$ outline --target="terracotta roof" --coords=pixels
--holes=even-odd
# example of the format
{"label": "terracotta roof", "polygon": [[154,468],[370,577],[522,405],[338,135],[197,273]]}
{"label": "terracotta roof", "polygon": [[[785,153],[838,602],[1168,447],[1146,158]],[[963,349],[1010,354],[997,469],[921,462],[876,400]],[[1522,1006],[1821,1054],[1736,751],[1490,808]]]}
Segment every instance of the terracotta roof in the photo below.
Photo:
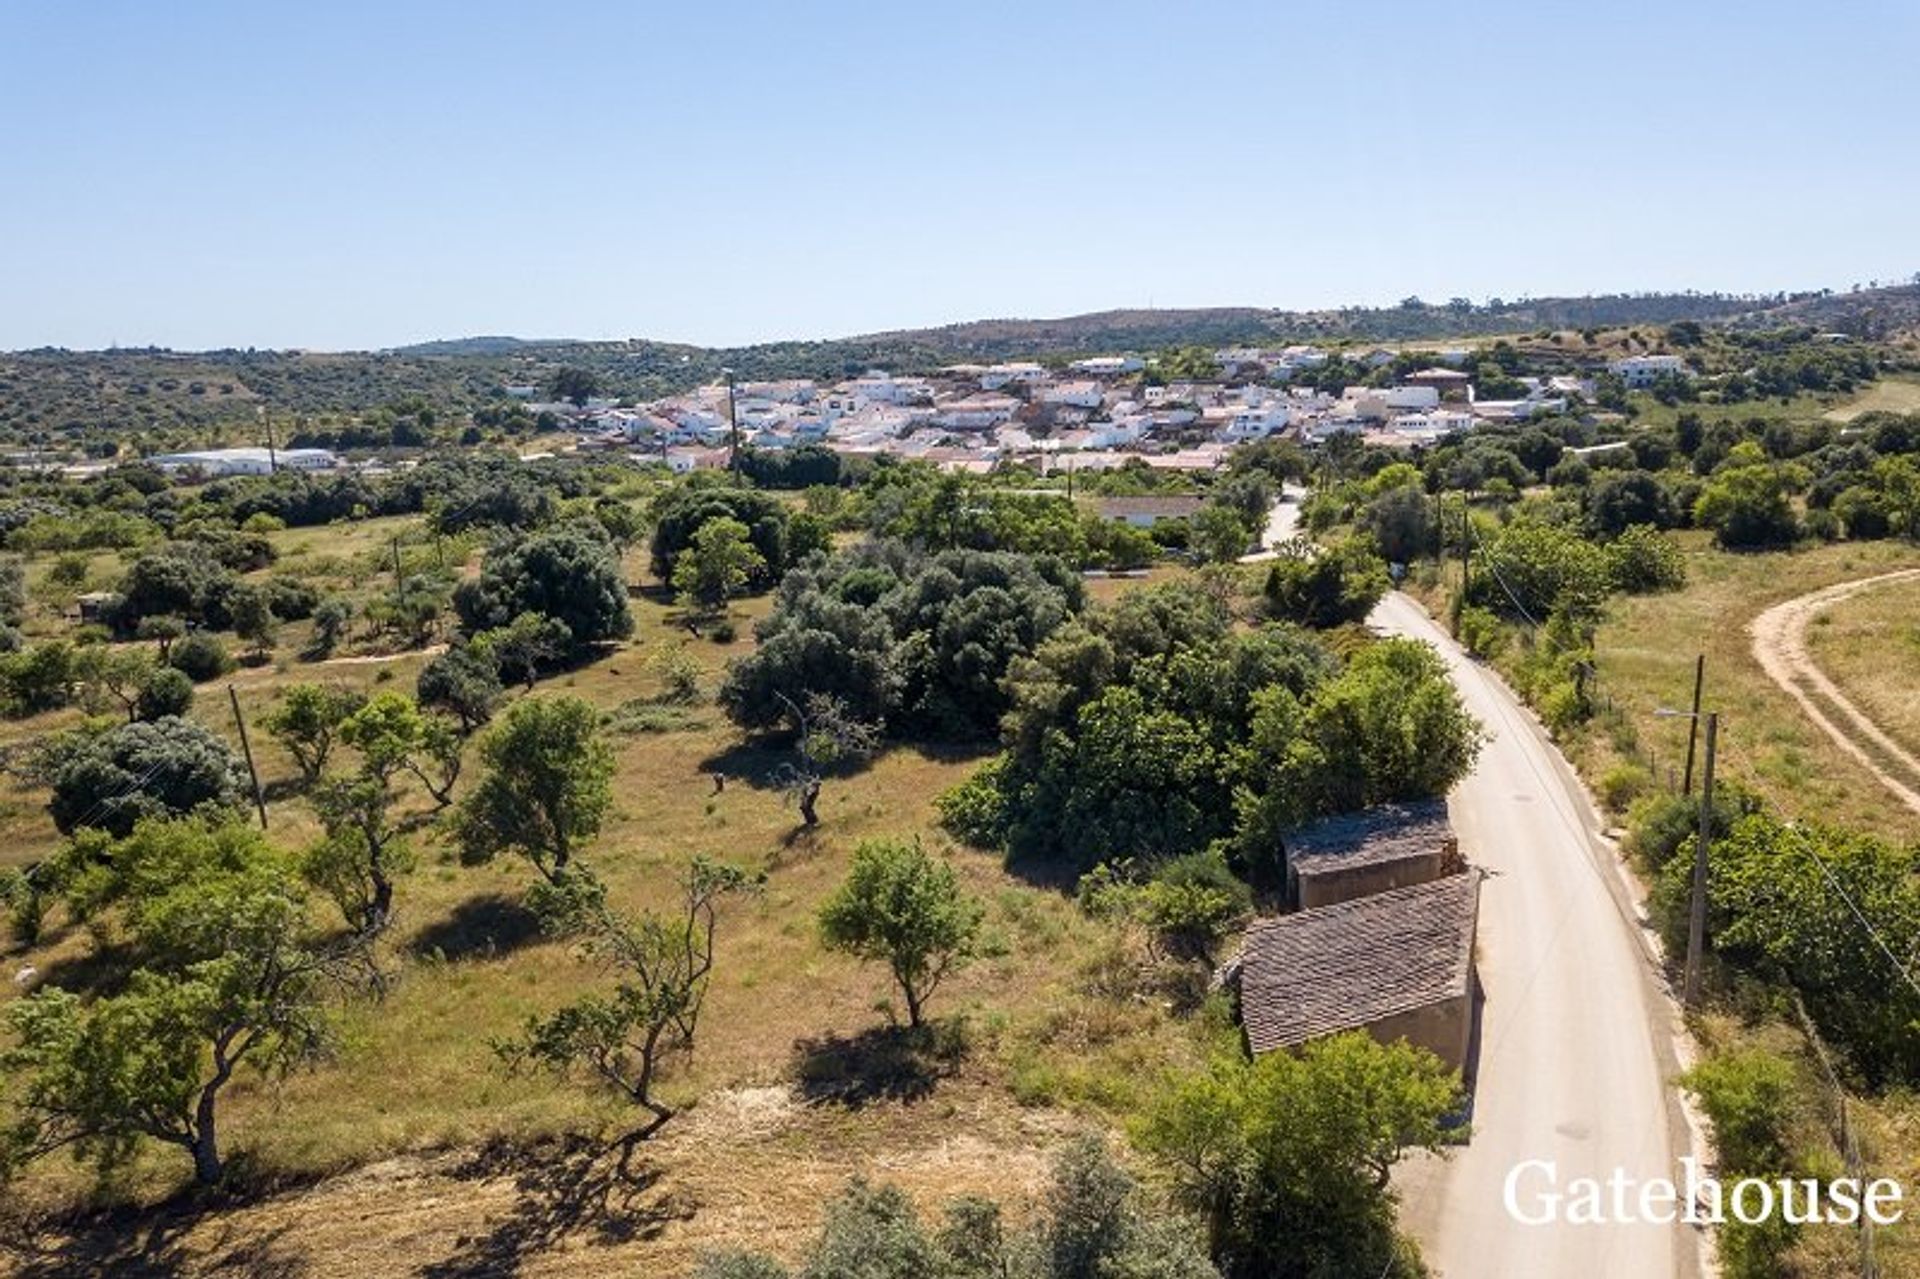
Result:
{"label": "terracotta roof", "polygon": [[1304,877],[1429,854],[1454,839],[1443,797],[1380,806],[1321,820],[1285,835],[1282,840],[1293,870]]}
{"label": "terracotta roof", "polygon": [[1249,930],[1239,963],[1242,1016],[1250,1049],[1257,1054],[1292,1046],[1333,1033],[1366,1027],[1378,1021],[1468,993],[1481,876],[1471,871],[1427,883],[1358,898],[1342,904],[1259,920]]}

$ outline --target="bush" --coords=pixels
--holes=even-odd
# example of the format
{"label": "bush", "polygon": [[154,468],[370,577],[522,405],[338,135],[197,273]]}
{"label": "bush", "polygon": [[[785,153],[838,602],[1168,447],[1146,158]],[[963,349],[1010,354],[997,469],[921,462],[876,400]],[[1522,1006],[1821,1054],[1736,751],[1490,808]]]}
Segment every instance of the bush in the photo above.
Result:
{"label": "bush", "polygon": [[139,720],[150,721],[170,716],[184,716],[190,708],[194,697],[194,683],[183,671],[162,665],[150,672],[141,683],[135,706],[135,715]]}
{"label": "bush", "polygon": [[963,843],[986,849],[1000,848],[1006,840],[1009,816],[1003,785],[1008,765],[1007,757],[1000,756],[979,768],[965,780],[937,796],[935,803],[942,827]]}
{"label": "bush", "polygon": [[234,670],[234,660],[218,637],[207,631],[195,631],[184,636],[172,644],[168,657],[169,665],[185,674],[195,683],[205,682]]}
{"label": "bush", "polygon": [[1505,647],[1507,636],[1498,617],[1492,611],[1468,604],[1460,609],[1457,639],[1471,655],[1490,662]]}
{"label": "bush", "polygon": [[1270,569],[1263,591],[1266,614],[1271,618],[1317,629],[1363,621],[1390,586],[1385,564],[1357,537],[1321,554],[1303,553],[1276,561]]}
{"label": "bush", "polygon": [[1600,798],[1605,808],[1614,813],[1623,813],[1652,788],[1654,778],[1645,769],[1635,764],[1622,763],[1610,768],[1600,779],[1598,789]]}
{"label": "bush", "polygon": [[[1712,1124],[1722,1184],[1749,1176],[1771,1179],[1796,1172],[1788,1144],[1788,1131],[1793,1119],[1796,1072],[1791,1061],[1761,1049],[1736,1049],[1713,1054],[1681,1078],[1681,1085],[1697,1098]],[[1720,1255],[1728,1279],[1768,1279],[1780,1273],[1779,1261],[1792,1244],[1798,1229],[1779,1213],[1755,1226],[1731,1220],[1720,1229]]]}
{"label": "bush", "polygon": [[153,721],[128,724],[69,744],[55,768],[49,807],[57,827],[65,834],[84,826],[104,829],[118,836],[128,835],[141,817],[184,814],[204,805],[227,806],[238,804],[247,793],[246,775],[239,759],[223,740],[191,720],[168,717]]}
{"label": "bush", "polygon": [[1668,537],[1649,525],[1634,525],[1626,530],[1604,549],[1608,573],[1613,589],[1636,594],[1676,590],[1685,585],[1686,571],[1684,558],[1678,546]]}

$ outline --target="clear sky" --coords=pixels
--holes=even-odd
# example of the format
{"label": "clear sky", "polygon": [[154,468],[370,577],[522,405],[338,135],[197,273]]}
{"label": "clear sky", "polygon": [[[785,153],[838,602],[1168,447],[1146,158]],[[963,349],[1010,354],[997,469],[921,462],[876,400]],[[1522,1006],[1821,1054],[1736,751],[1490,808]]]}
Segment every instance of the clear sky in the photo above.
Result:
{"label": "clear sky", "polygon": [[1284,306],[1668,288],[1767,290],[1905,277],[1920,269],[1920,1],[1766,0],[1143,3],[707,3],[143,0],[0,0],[0,344],[367,347],[470,334],[663,338],[719,344],[1128,306]]}

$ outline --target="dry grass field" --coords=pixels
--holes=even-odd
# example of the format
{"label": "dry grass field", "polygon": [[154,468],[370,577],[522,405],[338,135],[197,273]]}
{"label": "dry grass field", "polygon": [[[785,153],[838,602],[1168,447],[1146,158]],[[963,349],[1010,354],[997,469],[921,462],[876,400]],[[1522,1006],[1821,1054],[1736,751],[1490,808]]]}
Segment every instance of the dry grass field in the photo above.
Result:
{"label": "dry grass field", "polygon": [[1836,544],[1783,553],[1735,554],[1714,550],[1700,534],[1683,534],[1690,582],[1681,593],[1617,598],[1598,634],[1600,689],[1632,734],[1631,744],[1603,731],[1576,734],[1566,745],[1587,776],[1597,778],[1622,758],[1651,766],[1661,782],[1677,775],[1684,764],[1688,721],[1654,717],[1657,707],[1686,708],[1691,695],[1695,655],[1706,654],[1705,708],[1721,711],[1719,775],[1749,786],[1790,815],[1861,827],[1901,840],[1920,837],[1920,821],[1893,802],[1865,770],[1835,746],[1766,675],[1752,655],[1748,623],[1767,606],[1829,585],[1894,569],[1920,566],[1920,549],[1894,542]]}
{"label": "dry grass field", "polygon": [[[225,1132],[254,1187],[285,1188],[192,1220],[145,1214],[137,1231],[112,1215],[70,1237],[46,1236],[47,1256],[15,1258],[21,1274],[108,1272],[164,1264],[168,1273],[463,1274],[683,1273],[702,1248],[747,1242],[791,1253],[816,1225],[823,1202],[855,1174],[898,1181],[931,1202],[952,1193],[992,1193],[1016,1204],[1043,1179],[1048,1150],[1076,1126],[1118,1127],[1170,1064],[1201,1060],[1216,1029],[1203,1018],[1179,1018],[1138,979],[1139,953],[1109,925],[1086,919],[1063,892],[1009,875],[996,856],[954,847],[935,825],[932,800],[976,765],[971,754],[892,749],[855,774],[826,783],[819,829],[807,834],[768,778],[782,755],[750,746],[710,703],[673,730],[617,732],[616,809],[589,858],[622,907],[667,902],[686,859],[705,852],[767,873],[764,888],[727,906],[718,938],[719,960],[694,1059],[671,1076],[666,1099],[693,1107],[642,1151],[640,1182],[620,1178],[578,1135],[620,1133],[633,1116],[581,1083],[506,1072],[488,1046],[600,978],[574,951],[540,936],[519,900],[532,874],[516,862],[464,868],[429,828],[417,838],[421,865],[399,885],[393,955],[402,977],[384,1002],[351,1007],[333,1060],[281,1081],[247,1077],[233,1088]],[[918,837],[951,858],[988,908],[983,956],[941,989],[934,1006],[952,1042],[931,1055],[902,1056],[877,1003],[889,994],[885,973],[822,951],[812,921],[858,840],[875,836]],[[534,696],[574,692],[610,712],[658,693],[649,654],[682,644],[701,664],[710,695],[728,658],[748,650],[765,598],[736,605],[740,637],[728,645],[690,637],[644,569],[645,552],[629,554],[637,634],[584,668],[543,682]],[[294,658],[304,636],[289,626],[272,662],[233,675],[269,794],[271,837],[296,848],[317,833],[289,762],[256,725],[289,683],[317,679],[411,691],[421,655],[308,664]],[[281,566],[360,592],[383,589],[378,562],[406,521],[280,533]],[[56,845],[40,791],[0,782],[0,858],[22,863]],[[90,951],[85,936],[56,928],[37,948],[0,950],[7,971],[29,961],[56,982]],[[15,1203],[53,1208],[94,1187],[83,1168],[55,1160],[31,1174]],[[178,1188],[183,1161],[155,1151],[105,1197],[148,1204]],[[193,714],[233,738],[223,680],[201,687]],[[0,726],[1,745],[75,720],[72,712]],[[1096,583],[1106,599],[1137,583]],[[435,553],[417,536],[411,554]]]}
{"label": "dry grass field", "polygon": [[1873,722],[1910,752],[1920,752],[1920,580],[1909,579],[1874,586],[1815,615],[1808,630],[1810,650],[1817,664]]}
{"label": "dry grass field", "polygon": [[1823,415],[1829,419],[1840,422],[1849,422],[1865,413],[1879,411],[1910,414],[1920,412],[1920,380],[1896,377],[1885,377],[1873,383],[1857,397],[1835,406]]}

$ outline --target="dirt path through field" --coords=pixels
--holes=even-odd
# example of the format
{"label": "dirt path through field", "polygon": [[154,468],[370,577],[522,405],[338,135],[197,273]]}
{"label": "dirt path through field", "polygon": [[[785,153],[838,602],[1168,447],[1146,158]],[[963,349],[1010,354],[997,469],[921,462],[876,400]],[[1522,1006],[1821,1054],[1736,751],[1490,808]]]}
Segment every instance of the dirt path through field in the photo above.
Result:
{"label": "dirt path through field", "polygon": [[1749,626],[1755,657],[1772,680],[1796,700],[1805,714],[1906,806],[1920,814],[1920,759],[1894,740],[1857,707],[1813,662],[1807,643],[1807,627],[1821,611],[1875,586],[1920,577],[1920,569],[1906,569],[1842,583],[1777,604],[1761,613]]}

